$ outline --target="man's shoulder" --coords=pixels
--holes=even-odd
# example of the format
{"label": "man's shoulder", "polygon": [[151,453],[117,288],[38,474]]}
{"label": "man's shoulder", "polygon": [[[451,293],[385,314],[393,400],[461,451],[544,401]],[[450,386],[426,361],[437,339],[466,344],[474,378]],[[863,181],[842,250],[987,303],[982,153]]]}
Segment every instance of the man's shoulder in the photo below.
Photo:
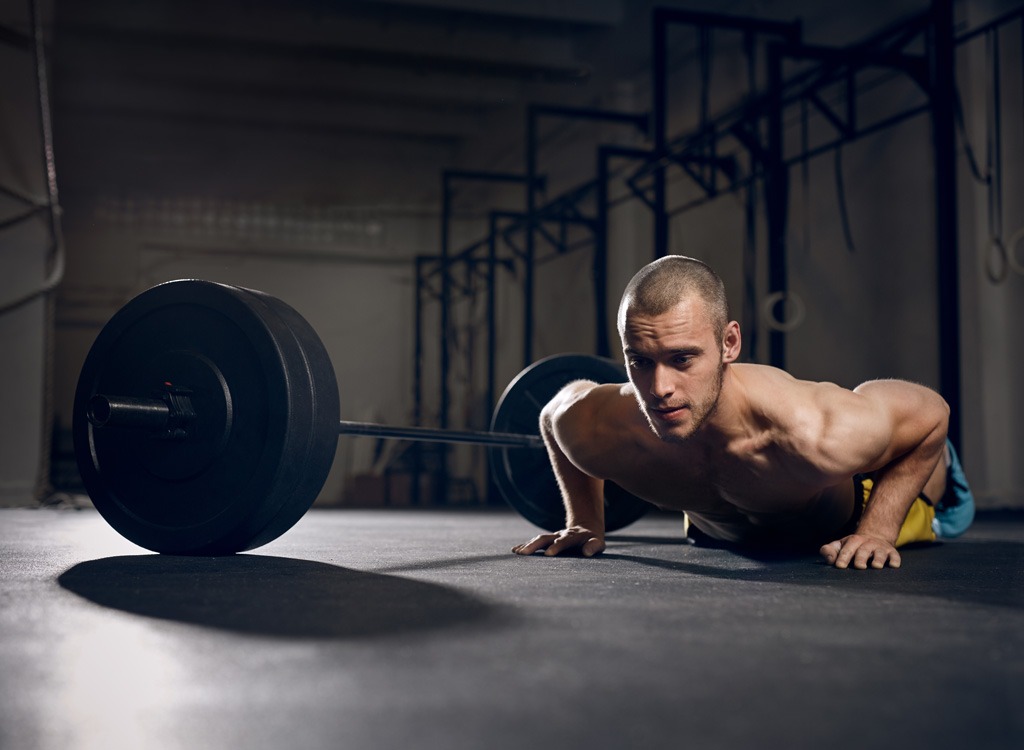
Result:
{"label": "man's shoulder", "polygon": [[775,368],[755,366],[747,374],[748,393],[753,393],[754,410],[769,426],[773,443],[830,477],[846,477],[861,469],[867,460],[865,456],[876,452],[891,430],[887,419],[871,401],[855,391],[828,381],[802,380]]}
{"label": "man's shoulder", "polygon": [[801,404],[810,407],[819,404],[826,407],[835,399],[842,399],[853,395],[853,391],[830,381],[823,381],[803,379],[777,367],[753,363],[736,363],[731,365],[737,378],[743,385],[751,401],[758,403],[781,405],[792,407]]}
{"label": "man's shoulder", "polygon": [[574,388],[558,407],[554,415],[555,432],[561,448],[577,463],[588,463],[605,461],[619,454],[623,448],[644,431],[645,425],[630,384],[597,384],[591,383]]}
{"label": "man's shoulder", "polygon": [[781,369],[764,365],[744,364],[737,366],[737,379],[741,382],[748,407],[756,420],[765,425],[775,441],[788,446],[793,451],[814,454],[821,442],[837,431],[845,432],[844,426],[848,418],[861,411],[857,403],[860,399],[853,391],[831,382],[800,379]]}
{"label": "man's shoulder", "polygon": [[557,404],[556,418],[568,424],[589,424],[602,423],[610,419],[623,418],[637,410],[631,384],[595,383],[591,381],[578,381],[563,389],[556,398]]}

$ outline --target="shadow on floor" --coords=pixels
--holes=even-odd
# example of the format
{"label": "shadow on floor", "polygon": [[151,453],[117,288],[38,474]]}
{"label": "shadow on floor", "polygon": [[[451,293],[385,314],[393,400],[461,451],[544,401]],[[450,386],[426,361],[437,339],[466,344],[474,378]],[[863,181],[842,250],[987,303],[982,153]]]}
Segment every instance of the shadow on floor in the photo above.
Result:
{"label": "shadow on floor", "polygon": [[[744,555],[728,550],[694,548],[689,560],[671,560],[610,551],[601,556],[609,560],[627,560],[641,565],[690,574],[724,579],[776,583],[829,588],[838,592],[859,590],[876,594],[934,597],[960,603],[979,604],[1024,609],[1024,543],[1015,541],[978,541],[959,540],[949,543],[914,545],[901,550],[903,564],[899,570],[837,570],[815,555],[798,556],[781,554]],[[750,560],[762,563],[762,567],[750,568]]]}
{"label": "shadow on floor", "polygon": [[139,615],[241,633],[295,639],[343,639],[366,638],[447,628],[492,619],[497,609],[462,592],[444,586],[387,575],[355,571],[323,563],[269,556],[249,555],[209,558],[144,555],[106,558],[77,564],[56,579],[61,587],[99,605]]}

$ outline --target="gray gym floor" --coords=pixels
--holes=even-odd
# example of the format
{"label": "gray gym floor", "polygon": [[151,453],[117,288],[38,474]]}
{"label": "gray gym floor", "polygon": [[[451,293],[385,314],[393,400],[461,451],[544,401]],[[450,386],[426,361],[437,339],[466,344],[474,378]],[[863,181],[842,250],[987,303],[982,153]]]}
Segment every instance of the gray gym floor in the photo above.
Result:
{"label": "gray gym floor", "polygon": [[683,543],[678,516],[652,515],[614,536],[602,559],[515,558],[506,551],[535,532],[525,521],[504,512],[313,511],[282,538],[252,553],[228,558],[180,558],[151,555],[121,539],[92,511],[0,510],[0,747],[5,749],[152,748],[413,748],[421,749],[548,748],[1021,748],[1024,743],[1024,515],[983,515],[964,539],[905,551],[902,570],[837,571],[812,558],[759,559]]}

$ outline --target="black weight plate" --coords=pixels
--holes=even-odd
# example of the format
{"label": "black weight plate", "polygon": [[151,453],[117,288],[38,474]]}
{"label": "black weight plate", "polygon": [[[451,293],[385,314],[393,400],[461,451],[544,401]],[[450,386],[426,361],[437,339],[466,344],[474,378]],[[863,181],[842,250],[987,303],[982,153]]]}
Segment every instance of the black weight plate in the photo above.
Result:
{"label": "black weight plate", "polygon": [[298,348],[299,357],[289,356],[288,360],[296,369],[296,382],[308,383],[306,391],[296,389],[293,395],[302,401],[301,407],[296,403],[295,410],[311,423],[311,431],[305,424],[293,423],[292,427],[300,431],[295,437],[300,441],[306,438],[306,451],[297,448],[287,455],[294,462],[287,474],[282,474],[282,489],[289,494],[289,500],[280,504],[280,510],[251,541],[246,549],[254,548],[272,541],[293,526],[307,511],[324,484],[337,449],[340,408],[336,376],[327,351],[312,326],[294,309],[279,299],[258,291],[245,289],[251,296],[268,307],[263,319],[268,322],[276,315],[275,327],[277,340],[282,343],[290,336]]}
{"label": "black weight plate", "polygon": [[[205,281],[187,280],[164,283],[140,294],[119,311],[101,331],[87,357],[76,389],[73,429],[76,455],[83,481],[97,509],[116,531],[142,547],[169,554],[229,554],[263,544],[282,533],[309,507],[326,478],[337,442],[338,398],[333,372],[319,341],[301,318],[283,303],[251,291]],[[166,440],[152,434],[114,428],[94,428],[85,417],[92,395],[155,397],[166,382],[191,389],[196,418],[185,441]]]}
{"label": "black weight plate", "polygon": [[[583,354],[563,354],[542,359],[524,370],[510,383],[500,398],[493,415],[491,425],[492,431],[538,434],[540,412],[562,387],[573,381],[583,379],[603,383],[626,382],[624,367],[612,360]],[[546,451],[534,448],[493,447],[489,452],[492,479],[507,502],[531,523],[549,531],[563,529],[565,521],[565,512],[559,489]],[[625,527],[640,518],[652,506],[611,482],[605,482],[605,531],[612,531]]]}

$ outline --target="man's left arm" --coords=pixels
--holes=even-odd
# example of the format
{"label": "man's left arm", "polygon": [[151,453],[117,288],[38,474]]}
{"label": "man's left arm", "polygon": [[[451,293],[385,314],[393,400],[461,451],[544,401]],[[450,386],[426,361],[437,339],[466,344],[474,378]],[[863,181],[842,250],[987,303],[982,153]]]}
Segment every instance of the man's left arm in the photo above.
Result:
{"label": "man's left arm", "polygon": [[925,387],[903,381],[887,380],[866,382],[853,391],[852,428],[857,431],[856,421],[871,420],[860,425],[861,434],[875,435],[875,447],[862,446],[867,464],[856,469],[858,473],[871,473],[874,481],[869,499],[854,533],[823,546],[819,552],[836,568],[899,567],[901,560],[895,544],[910,507],[919,495],[934,471],[943,454],[948,425],[949,407],[937,393]]}

